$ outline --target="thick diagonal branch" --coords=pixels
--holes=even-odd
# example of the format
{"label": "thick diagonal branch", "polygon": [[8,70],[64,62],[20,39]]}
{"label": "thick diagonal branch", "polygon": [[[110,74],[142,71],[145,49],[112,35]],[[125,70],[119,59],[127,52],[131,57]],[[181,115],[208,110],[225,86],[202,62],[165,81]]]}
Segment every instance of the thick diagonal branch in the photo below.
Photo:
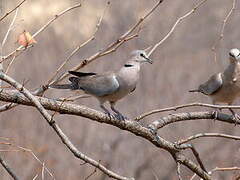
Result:
{"label": "thick diagonal branch", "polygon": [[22,94],[24,94],[24,95],[29,102],[38,109],[38,110],[47,121],[61,139],[62,141],[67,147],[74,155],[76,157],[92,165],[97,168],[110,177],[120,180],[134,180],[133,178],[129,178],[121,176],[111,171],[97,161],[96,161],[79,151],[64,133],[61,129],[54,121],[51,116],[45,109],[42,105],[38,98],[33,95],[25,88],[21,84],[17,82],[13,79],[2,72],[0,72],[0,79],[8,83],[15,88]]}
{"label": "thick diagonal branch", "polygon": [[[198,166],[194,163],[188,159],[177,149],[173,143],[169,142],[162,138],[158,136],[158,138],[152,133],[150,129],[144,127],[135,121],[131,121],[127,120],[123,122],[116,119],[109,119],[109,117],[103,113],[89,108],[85,106],[81,105],[72,104],[41,97],[36,97],[45,109],[55,111],[64,114],[75,115],[85,117],[98,122],[103,123],[109,124],[114,126],[132,133],[145,139],[152,143],[156,146],[164,149],[171,153],[173,157],[177,158],[180,163],[186,166],[192,170],[196,173],[201,177],[205,179],[210,179],[208,175]],[[8,90],[3,90],[0,94],[0,101],[12,102],[29,106],[34,106],[34,104],[19,92]],[[218,116],[219,120],[228,122],[229,116]],[[201,118],[209,119],[208,112],[202,112]],[[235,122],[233,119],[232,121],[234,124]]]}

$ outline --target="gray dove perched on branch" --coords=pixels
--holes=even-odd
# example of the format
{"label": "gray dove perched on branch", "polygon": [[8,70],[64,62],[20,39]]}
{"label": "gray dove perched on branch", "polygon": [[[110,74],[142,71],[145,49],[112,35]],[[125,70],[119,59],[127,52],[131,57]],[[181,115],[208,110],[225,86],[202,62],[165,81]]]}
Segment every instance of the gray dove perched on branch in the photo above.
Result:
{"label": "gray dove perched on branch", "polygon": [[[223,73],[219,73],[212,76],[211,76],[209,80],[203,84],[202,84],[195,90],[191,90],[188,92],[199,92],[204,94],[208,96],[212,99],[213,104],[215,104],[219,102],[221,103],[225,103],[229,105],[231,105],[237,96],[239,96],[240,92],[240,51],[237,49],[231,49],[229,53],[229,57],[230,63]],[[233,115],[236,120],[240,120],[240,118],[233,110],[229,108],[229,109]],[[217,113],[217,111],[214,112]]]}
{"label": "gray dove perched on branch", "polygon": [[86,93],[91,95],[97,98],[100,102],[100,106],[109,117],[112,115],[104,105],[107,100],[110,104],[111,110],[115,113],[113,116],[123,121],[126,118],[117,110],[116,110],[114,106],[116,102],[135,90],[137,82],[138,82],[139,78],[140,65],[146,62],[153,64],[153,60],[149,59],[145,51],[141,50],[136,50],[131,53],[131,57],[118,72],[107,72],[102,74],[78,72],[74,71],[69,71],[70,74],[74,75],[74,77],[70,77],[71,84],[62,84],[49,86],[52,88],[78,90],[82,90]]}

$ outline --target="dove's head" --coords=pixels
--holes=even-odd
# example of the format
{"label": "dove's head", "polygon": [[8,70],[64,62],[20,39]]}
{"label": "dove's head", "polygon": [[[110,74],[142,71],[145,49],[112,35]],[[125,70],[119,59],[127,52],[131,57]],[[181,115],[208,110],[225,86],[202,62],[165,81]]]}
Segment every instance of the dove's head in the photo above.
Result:
{"label": "dove's head", "polygon": [[232,49],[231,49],[229,53],[230,61],[233,62],[240,61],[240,50],[236,48]]}
{"label": "dove's head", "polygon": [[132,52],[131,55],[131,60],[134,61],[141,63],[147,62],[151,64],[154,62],[148,57],[148,56],[144,50],[136,50]]}

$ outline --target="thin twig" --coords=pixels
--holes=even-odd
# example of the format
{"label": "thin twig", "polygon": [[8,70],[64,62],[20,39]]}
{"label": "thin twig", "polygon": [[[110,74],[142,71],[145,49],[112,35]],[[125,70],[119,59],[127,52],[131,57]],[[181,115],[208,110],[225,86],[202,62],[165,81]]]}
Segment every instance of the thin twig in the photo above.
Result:
{"label": "thin twig", "polygon": [[170,30],[164,38],[159,41],[159,42],[155,44],[153,48],[152,48],[148,54],[149,57],[164,41],[168,39],[168,38],[174,31],[178,24],[184,20],[186,18],[192,14],[203,4],[208,0],[204,0],[202,1],[196,5],[193,9],[177,19],[177,20]]}
{"label": "thin twig", "polygon": [[54,130],[59,137],[60,137],[62,141],[66,146],[77,158],[81,159],[86,162],[97,168],[110,177],[121,180],[133,180],[133,178],[129,178],[119,175],[108,169],[104,166],[98,162],[87,156],[79,151],[64,133],[61,129],[52,118],[52,116],[47,112],[38,99],[38,98],[33,95],[25,88],[19,83],[17,82],[13,79],[2,72],[0,72],[0,79],[1,79],[8,83],[18,90],[20,92],[34,104],[34,105],[42,115],[48,123]]}
{"label": "thin twig", "polygon": [[[17,8],[14,16],[11,22],[5,35],[1,44],[0,45],[0,71],[4,72],[2,71],[4,71],[3,66],[2,60],[3,50],[5,44],[10,32],[12,29],[14,24],[17,17],[18,12],[19,8]],[[0,87],[2,84],[1,79],[0,81]]]}
{"label": "thin twig", "polygon": [[[236,171],[240,170],[240,167],[225,167],[221,168],[217,167],[207,173],[210,175],[211,175],[215,172],[220,171]],[[192,180],[197,176],[195,173],[191,178],[190,180]]]}
{"label": "thin twig", "polygon": [[215,105],[211,104],[201,103],[195,102],[197,103],[192,103],[180,105],[166,108],[158,109],[153,110],[142,114],[134,119],[137,121],[138,121],[146,117],[157,113],[171,111],[178,111],[176,110],[186,108],[193,107],[203,107],[217,109],[221,109],[219,110],[226,109],[240,109],[240,106],[236,106],[232,105],[231,106],[227,105]]}
{"label": "thin twig", "polygon": [[219,171],[233,171],[240,170],[240,167],[227,167],[219,168],[221,167],[217,167],[215,168],[208,173],[211,174],[214,172]]}
{"label": "thin twig", "polygon": [[87,45],[87,44],[95,39],[95,36],[99,29],[102,21],[107,10],[110,4],[110,2],[107,2],[107,3],[106,7],[105,7],[102,15],[99,20],[97,24],[94,32],[91,36],[90,38],[89,38],[84,42],[76,47],[70,54],[67,58],[60,66],[50,79],[49,79],[47,84],[50,84],[63,67],[69,62],[72,57],[73,56],[83,47]]}
{"label": "thin twig", "polygon": [[36,174],[33,179],[33,180],[37,180],[36,179],[38,176],[38,174]]}
{"label": "thin twig", "polygon": [[[0,144],[5,145],[7,145],[18,149],[2,150],[0,150],[2,152],[22,152],[26,153],[26,152],[30,154],[35,160],[39,162],[39,164],[41,164],[43,168],[45,168],[47,172],[52,178],[54,180],[55,180],[55,179],[53,175],[50,171],[45,165],[44,162],[41,161],[34,153],[31,149],[28,149],[24,147],[17,145],[13,144],[15,143],[7,142],[1,142]],[[4,138],[4,139],[9,141],[11,139],[7,138]]]}
{"label": "thin twig", "polygon": [[[103,52],[99,52],[93,55],[87,59],[80,62],[82,62],[82,63],[78,65],[71,69],[71,71],[76,71],[82,68],[88,64],[101,57],[111,53],[117,50],[117,48],[118,48],[124,43],[136,37],[138,37],[138,34],[134,34],[134,35],[127,37],[126,38],[121,40],[119,44],[118,42],[116,46],[115,44],[113,48],[112,46],[112,49],[106,51],[104,50]],[[70,73],[64,73],[63,75],[58,78],[54,81],[50,83],[50,85],[55,84],[61,81],[70,75],[68,74]]]}
{"label": "thin twig", "polygon": [[[10,32],[12,29],[17,16],[19,8],[18,7],[12,21],[11,22],[7,31],[6,35],[5,35],[1,44],[1,48],[2,50],[4,46],[8,37]],[[2,55],[2,52],[1,53]]]}
{"label": "thin twig", "polygon": [[67,97],[55,99],[58,101],[62,101],[67,102],[71,101],[71,102],[75,101],[79,99],[88,98],[93,97],[91,95],[83,94],[82,95],[74,96]]}
{"label": "thin twig", "polygon": [[[135,121],[127,120],[123,122],[116,119],[110,118],[105,114],[82,105],[73,104],[67,103],[62,104],[61,102],[57,101],[47,98],[39,97],[35,97],[40,101],[45,109],[53,111],[57,111],[61,114],[67,114],[84,117],[96,122],[108,124],[119,128],[132,133],[149,141],[157,147],[162,148],[168,151],[171,155],[175,154],[177,156],[179,155],[179,151],[174,144],[166,140],[159,136],[157,136],[153,133],[152,128],[143,127],[142,125]],[[188,120],[197,119],[195,120],[206,119],[211,119],[214,117],[212,112],[188,112],[190,113],[182,114],[172,115],[166,123]],[[33,102],[32,102],[22,95],[14,91],[7,90],[3,90],[0,94],[0,100],[2,101],[19,103],[20,104],[30,106],[34,106]],[[197,165],[189,159],[188,159],[181,153],[181,159],[180,163],[188,168],[192,171],[198,174],[198,175],[206,180],[210,180],[210,177]],[[235,119],[229,115],[219,113],[216,120],[234,124],[236,123]],[[79,158],[80,154],[73,154]],[[80,117],[79,120],[83,120]],[[156,129],[158,126],[156,123]]]}
{"label": "thin twig", "polygon": [[40,160],[37,156],[38,155],[35,155],[33,151],[30,149],[16,145],[10,144],[20,149],[21,151],[30,153],[33,157],[33,158],[39,162],[42,166],[43,169],[46,169],[47,173],[52,177],[52,179],[56,180],[55,179],[52,172],[45,166],[45,163]]}
{"label": "thin twig", "polygon": [[0,22],[14,11],[20,7],[26,0],[21,1],[15,8],[14,8],[8,12],[0,18]]}
{"label": "thin twig", "polygon": [[14,180],[18,180],[19,179],[15,173],[8,165],[1,157],[0,155],[0,162],[1,164],[4,168]]}
{"label": "thin twig", "polygon": [[217,38],[212,47],[213,48],[211,48],[214,54],[214,59],[216,63],[217,61],[217,56],[216,49],[220,42],[223,38],[224,37],[224,33],[225,27],[229,18],[233,12],[236,8],[235,5],[236,7],[236,0],[233,0],[232,2],[232,6],[230,10],[223,21],[223,23],[220,31],[219,38]]}
{"label": "thin twig", "polygon": [[[99,51],[93,55],[81,61],[82,62],[70,70],[74,71],[78,70],[82,68],[86,65],[101,57],[111,53],[113,52],[125,42],[134,38],[135,37],[139,36],[135,34],[135,35],[130,36],[130,34],[140,26],[144,20],[150,16],[154,11],[163,1],[164,0],[159,0],[153,7],[153,8],[148,11],[143,17],[139,18],[139,20],[129,29],[115,41],[110,44],[104,49]],[[50,85],[57,83],[69,76],[69,74],[67,73],[65,73],[53,82]]]}
{"label": "thin twig", "polygon": [[177,171],[178,179],[181,180],[182,180],[181,175],[181,165],[178,161],[177,163]]}
{"label": "thin twig", "polygon": [[14,62],[14,61],[16,58],[16,56],[13,56],[12,60],[10,62],[6,68],[5,74],[6,73],[7,74],[10,68]]}
{"label": "thin twig", "polygon": [[10,103],[6,103],[8,104],[5,104],[1,106],[0,107],[0,112],[3,112],[8,110],[12,108],[17,106],[19,104]]}
{"label": "thin twig", "polygon": [[[94,168],[93,172],[92,172],[85,178],[83,179],[86,180],[88,179],[97,172],[97,168]],[[99,162],[100,164],[100,159]]]}
{"label": "thin twig", "polygon": [[206,111],[204,112],[188,112],[173,114],[163,117],[162,117],[158,120],[153,121],[152,123],[147,126],[151,129],[153,130],[151,131],[156,131],[161,128],[173,123],[184,121],[203,120],[209,119],[212,120],[216,120],[221,121],[227,123],[238,125],[240,124],[240,122],[235,119],[232,115],[228,115],[223,113],[218,113],[216,118],[215,114],[211,111]]}
{"label": "thin twig", "polygon": [[[44,25],[36,32],[34,33],[32,37],[34,38],[35,37],[45,30],[45,29],[57,19],[61,16],[70,11],[76,8],[81,7],[82,4],[80,3],[77,4],[68,8],[57,14],[50,20]],[[29,48],[22,47],[24,46],[19,46],[18,48],[9,54],[7,56],[3,57],[1,62],[2,62],[12,57],[12,56],[16,56],[16,57],[22,53],[20,52],[24,52],[22,51]]]}
{"label": "thin twig", "polygon": [[43,162],[42,167],[42,173],[41,171],[42,176],[42,180],[46,179],[43,177],[45,177],[44,174],[45,164]]}
{"label": "thin twig", "polygon": [[[186,144],[175,144],[176,146],[176,148],[183,150],[190,149],[192,152],[194,156],[199,164],[203,171],[207,172],[206,168],[204,167],[206,166],[204,166],[199,154],[196,149],[192,144],[188,144],[184,143]],[[177,162],[178,164],[178,161]]]}
{"label": "thin twig", "polygon": [[240,140],[240,136],[234,136],[225,134],[217,133],[200,133],[189,137],[185,139],[180,140],[176,143],[181,144],[186,143],[190,141],[194,140],[198,138],[205,137],[219,137],[229,139],[236,140]]}

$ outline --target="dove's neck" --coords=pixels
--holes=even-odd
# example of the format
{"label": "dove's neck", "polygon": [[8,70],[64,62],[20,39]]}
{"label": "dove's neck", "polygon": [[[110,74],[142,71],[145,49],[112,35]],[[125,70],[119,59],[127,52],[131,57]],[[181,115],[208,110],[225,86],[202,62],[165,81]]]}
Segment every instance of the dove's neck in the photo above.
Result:
{"label": "dove's neck", "polygon": [[229,65],[224,72],[224,75],[227,81],[231,81],[231,80],[236,78],[236,76],[238,77],[240,73],[240,65],[239,61],[231,61]]}
{"label": "dove's neck", "polygon": [[128,61],[120,70],[118,74],[118,75],[124,83],[125,83],[129,86],[136,86],[137,82],[139,78],[140,64],[139,62],[133,61]]}

